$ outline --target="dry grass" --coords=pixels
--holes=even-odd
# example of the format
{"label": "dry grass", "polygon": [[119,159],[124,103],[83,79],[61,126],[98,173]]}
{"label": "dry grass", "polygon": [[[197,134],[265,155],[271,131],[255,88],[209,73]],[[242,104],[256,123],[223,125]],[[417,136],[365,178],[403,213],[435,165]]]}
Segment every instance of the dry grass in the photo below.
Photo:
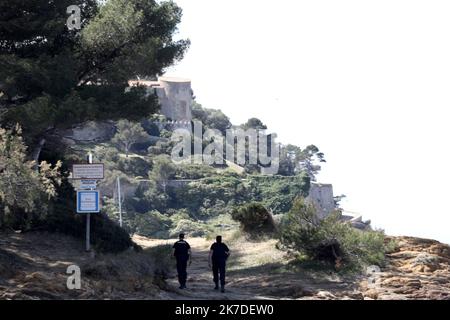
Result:
{"label": "dry grass", "polygon": [[233,253],[229,261],[229,271],[235,271],[256,268],[273,268],[275,265],[280,266],[287,264],[291,260],[287,257],[286,252],[278,250],[276,247],[277,240],[272,239],[260,242],[250,242],[242,238],[234,241],[231,249]]}
{"label": "dry grass", "polygon": [[[64,235],[41,233],[26,233],[22,234],[0,234],[0,299],[131,299],[141,299],[158,298],[162,293],[161,289],[166,285],[163,279],[168,277],[172,270],[171,251],[171,246],[162,245],[156,245],[138,252],[131,250],[116,254],[98,255],[94,257],[84,251],[83,244],[76,239]],[[66,287],[68,276],[66,270],[69,265],[78,265],[81,270],[81,290],[70,290]]]}

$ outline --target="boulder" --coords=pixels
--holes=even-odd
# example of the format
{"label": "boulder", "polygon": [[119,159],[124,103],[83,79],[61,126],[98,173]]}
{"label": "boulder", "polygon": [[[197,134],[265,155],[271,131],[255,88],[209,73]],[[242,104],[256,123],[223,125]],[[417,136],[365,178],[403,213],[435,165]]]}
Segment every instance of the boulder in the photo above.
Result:
{"label": "boulder", "polygon": [[114,136],[115,132],[115,127],[114,122],[110,121],[105,121],[99,122],[89,121],[82,124],[67,130],[58,131],[57,134],[62,137],[62,140],[69,144],[78,143],[101,142],[110,140]]}

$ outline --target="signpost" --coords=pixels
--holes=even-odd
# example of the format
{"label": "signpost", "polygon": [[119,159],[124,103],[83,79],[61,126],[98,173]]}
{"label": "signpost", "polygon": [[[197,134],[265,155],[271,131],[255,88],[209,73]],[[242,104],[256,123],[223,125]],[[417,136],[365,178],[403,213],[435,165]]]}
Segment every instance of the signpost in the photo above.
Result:
{"label": "signpost", "polygon": [[119,224],[121,228],[123,223],[122,218],[122,207],[121,190],[120,177],[117,177],[118,196],[119,212]]}
{"label": "signpost", "polygon": [[97,185],[97,181],[95,180],[81,180],[80,182],[79,189],[85,190],[88,189],[96,189]]}
{"label": "signpost", "polygon": [[86,213],[86,251],[90,251],[90,214],[100,212],[100,193],[96,189],[97,185],[97,181],[104,178],[104,164],[93,164],[93,157],[92,153],[89,153],[87,159],[90,164],[74,164],[72,168],[72,179],[81,181],[80,185],[77,191],[77,213],[81,214]]}
{"label": "signpost", "polygon": [[[104,165],[102,164],[74,164],[72,168],[72,179],[78,180],[82,180],[89,179],[99,180],[104,178]],[[92,158],[89,159],[92,160]]]}
{"label": "signpost", "polygon": [[99,191],[95,190],[91,190],[87,191],[77,191],[77,213],[96,213],[100,212],[100,196]]}

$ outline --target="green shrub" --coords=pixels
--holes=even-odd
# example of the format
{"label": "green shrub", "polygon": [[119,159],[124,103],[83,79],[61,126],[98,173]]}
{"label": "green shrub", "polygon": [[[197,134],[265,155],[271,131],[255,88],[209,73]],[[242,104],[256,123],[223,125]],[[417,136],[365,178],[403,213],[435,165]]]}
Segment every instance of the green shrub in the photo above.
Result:
{"label": "green shrub", "polygon": [[128,233],[115,222],[109,219],[107,215],[103,213],[91,215],[91,219],[93,215],[93,218],[91,224],[91,238],[95,249],[99,252],[117,253],[123,251],[132,247],[137,247],[137,245],[133,243]]}
{"label": "green shrub", "polygon": [[56,190],[61,182],[61,172],[62,162],[58,161],[54,166],[44,161],[38,163],[28,160],[27,148],[22,137],[22,129],[17,125],[14,130],[0,128],[0,228],[7,228],[27,230],[31,227],[34,219],[40,219],[46,216],[48,207],[47,205],[56,195]]}
{"label": "green shrub", "polygon": [[116,290],[137,290],[141,291],[151,289],[156,285],[158,286],[162,284],[162,280],[167,279],[172,269],[172,250],[170,245],[162,245],[138,251],[127,251],[117,255],[100,255],[97,259],[87,261],[82,265],[83,275],[88,279],[92,279],[98,281],[106,281]]}
{"label": "green shrub", "polygon": [[206,165],[192,164],[181,164],[183,165],[178,165],[176,169],[176,178],[179,179],[199,179],[214,175],[215,174],[215,170],[210,166]]}
{"label": "green shrub", "polygon": [[173,250],[171,244],[167,244],[165,245],[160,245],[148,248],[143,251],[153,262],[155,266],[154,265],[154,270],[155,274],[163,276],[163,279],[167,277],[173,267]]}
{"label": "green shrub", "polygon": [[259,200],[266,208],[270,208],[274,213],[285,213],[289,212],[296,197],[301,196],[307,196],[310,188],[310,177],[305,173],[303,172],[295,176],[290,177],[274,176],[252,176],[250,180],[256,187],[257,193]]}
{"label": "green shrub", "polygon": [[141,177],[147,176],[148,171],[152,170],[152,166],[150,162],[144,160],[144,159],[137,157],[130,157],[128,158],[121,158],[117,161],[116,165],[118,170],[122,172],[128,176],[143,176]]}
{"label": "green shrub", "polygon": [[[85,215],[75,213],[76,192],[66,179],[63,179],[61,186],[57,188],[58,195],[53,203],[51,203],[47,214],[44,219],[40,219],[33,222],[32,229],[44,230],[51,232],[57,232],[70,235],[80,239],[85,239],[85,234],[86,220]],[[91,214],[91,241],[95,249],[100,252],[107,252],[116,253],[127,249],[135,245],[132,241],[129,235],[124,229],[120,228],[118,224],[114,222],[104,213],[98,214]]]}
{"label": "green shrub", "polygon": [[191,217],[198,219],[206,219],[231,212],[234,206],[251,201],[253,193],[252,188],[248,188],[247,184],[243,182],[239,176],[235,174],[225,173],[221,173],[192,182],[185,186],[180,188],[176,188],[171,196],[171,205],[177,208],[185,208],[189,210]]}
{"label": "green shrub", "polygon": [[203,237],[212,232],[212,229],[206,224],[202,222],[198,222],[191,220],[184,219],[180,219],[174,228],[170,230],[170,237],[177,237],[180,233],[184,233],[191,237]]}
{"label": "green shrub", "polygon": [[275,230],[275,224],[271,215],[268,211],[262,204],[258,203],[251,203],[242,206],[232,211],[232,218],[237,221],[240,222],[242,230],[250,234],[262,234],[273,233]]}
{"label": "green shrub", "polygon": [[341,221],[338,213],[334,213],[324,219],[319,219],[313,206],[305,203],[304,198],[297,198],[294,203],[290,212],[283,218],[280,229],[280,237],[281,243],[287,247],[295,250],[313,260],[324,261],[340,265],[359,268],[367,264],[371,264],[382,265],[385,258],[385,237],[383,233],[378,231],[360,231]]}
{"label": "green shrub", "polygon": [[188,210],[186,209],[174,210],[176,209],[170,209],[166,211],[166,214],[169,215],[173,225],[177,225],[180,220],[185,219],[189,220],[190,219],[190,215]]}
{"label": "green shrub", "polygon": [[166,216],[155,210],[144,214],[137,214],[134,221],[135,227],[135,233],[143,236],[161,238],[166,238],[172,225],[172,222],[170,218]]}

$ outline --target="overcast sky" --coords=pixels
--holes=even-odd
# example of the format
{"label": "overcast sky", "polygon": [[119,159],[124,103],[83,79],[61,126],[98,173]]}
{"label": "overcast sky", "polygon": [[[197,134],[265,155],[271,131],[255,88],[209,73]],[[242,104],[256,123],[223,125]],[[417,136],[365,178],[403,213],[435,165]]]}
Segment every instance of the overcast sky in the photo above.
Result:
{"label": "overcast sky", "polygon": [[450,179],[449,125],[450,87],[450,1],[381,0],[373,1],[230,0],[175,0],[185,10],[179,36],[191,38],[192,45],[184,60],[166,74],[191,78],[197,101],[205,107],[222,109],[236,125],[255,115],[269,126],[270,131],[278,134],[280,142],[304,146],[315,143],[325,154],[327,161],[319,177],[320,182],[333,183],[335,194],[346,194],[348,198],[341,204],[347,210],[359,213],[389,234],[427,237],[450,243],[449,183]]}

